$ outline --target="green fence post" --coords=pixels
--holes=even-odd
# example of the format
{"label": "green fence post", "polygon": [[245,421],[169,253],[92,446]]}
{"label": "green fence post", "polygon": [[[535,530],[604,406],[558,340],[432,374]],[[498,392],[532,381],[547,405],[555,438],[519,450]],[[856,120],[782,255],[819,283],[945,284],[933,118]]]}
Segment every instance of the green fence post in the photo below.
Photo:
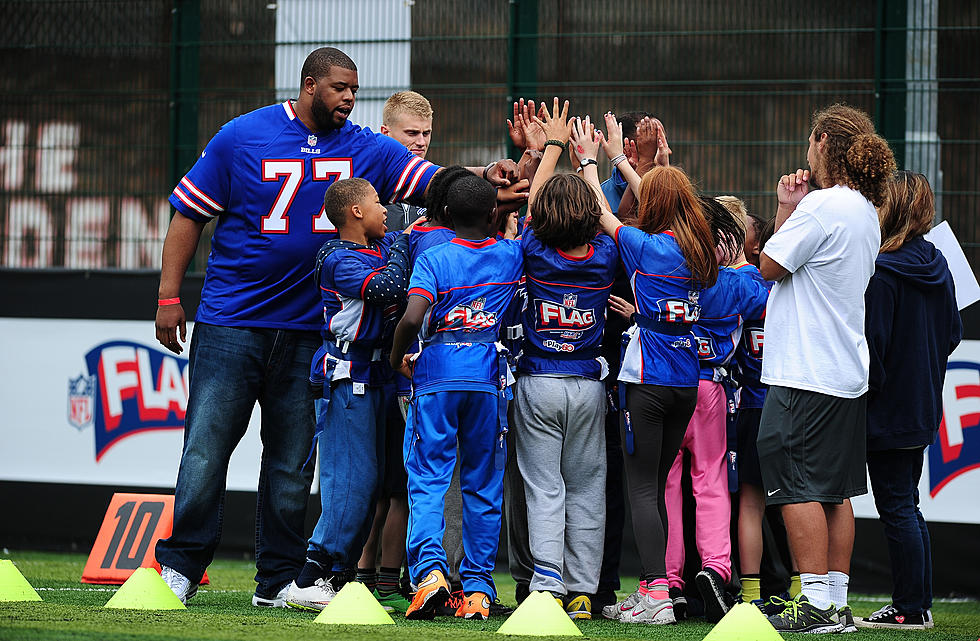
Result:
{"label": "green fence post", "polygon": [[200,28],[200,0],[174,0],[172,11],[173,17],[171,48],[170,119],[170,184],[175,185],[195,161],[198,151],[199,70]]}
{"label": "green fence post", "polygon": [[[537,90],[537,53],[538,4],[537,0],[510,0],[510,29],[508,43],[509,66],[508,71],[508,101],[512,102],[521,97],[534,98]],[[517,158],[517,150],[508,139],[509,154],[511,158]]]}
{"label": "green fence post", "polygon": [[878,0],[875,37],[875,120],[878,131],[889,143],[894,153],[898,167],[904,166],[905,146],[907,83],[906,78],[907,36],[907,0]]}

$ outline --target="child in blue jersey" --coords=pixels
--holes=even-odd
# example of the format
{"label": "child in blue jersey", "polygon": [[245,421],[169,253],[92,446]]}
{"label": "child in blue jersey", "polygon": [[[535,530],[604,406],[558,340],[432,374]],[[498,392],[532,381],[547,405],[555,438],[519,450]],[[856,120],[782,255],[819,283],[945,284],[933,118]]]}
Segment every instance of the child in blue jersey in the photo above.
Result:
{"label": "child in blue jersey", "polygon": [[713,198],[701,197],[700,203],[711,228],[716,245],[716,256],[720,266],[717,283],[703,292],[700,298],[700,315],[693,328],[697,342],[700,370],[697,404],[668,476],[666,490],[668,520],[667,569],[671,590],[677,595],[683,594],[684,542],[683,499],[681,486],[684,452],[690,453],[690,475],[696,504],[695,537],[702,567],[695,579],[705,605],[705,617],[710,622],[718,622],[729,608],[725,587],[732,575],[730,530],[731,510],[727,460],[729,415],[734,429],[735,389],[728,370],[741,334],[743,318],[757,318],[763,316],[769,290],[762,284],[729,267],[742,253],[744,234],[742,223]]}
{"label": "child in blue jersey", "polygon": [[621,622],[658,624],[675,623],[665,564],[666,511],[663,487],[696,403],[699,369],[695,341],[691,329],[700,311],[698,301],[703,290],[715,284],[718,272],[713,240],[689,179],[682,171],[671,167],[654,167],[641,179],[624,160],[621,129],[612,114],[607,114],[608,141],[576,126],[572,140],[577,155],[583,160],[583,176],[598,191],[598,176],[594,162],[598,142],[602,142],[610,161],[624,174],[638,200],[638,227],[626,227],[604,206],[600,227],[615,240],[635,295],[637,309],[619,374],[624,411],[623,444],[634,530],[643,570],[638,591],[616,607]]}
{"label": "child in blue jersey", "polygon": [[[452,475],[458,445],[461,461],[460,477],[463,495],[463,532],[465,555],[460,568],[466,599],[456,616],[484,619],[496,594],[492,576],[501,522],[502,475],[506,458],[506,391],[509,371],[497,345],[501,316],[514,295],[523,267],[518,243],[486,237],[494,205],[494,191],[483,181],[465,176],[454,183],[447,200],[457,238],[425,251],[416,262],[411,279],[407,311],[396,328],[390,364],[413,378],[413,397],[409,411],[404,452],[409,489],[410,520],[407,545],[410,571],[418,589],[406,616],[411,619],[430,619],[449,596],[446,556],[442,546],[444,498]],[[416,361],[404,353],[421,328],[422,350]]]}
{"label": "child in blue jersey", "polygon": [[[620,255],[612,239],[598,231],[602,212],[596,194],[584,180],[573,174],[551,175],[562,152],[560,146],[548,145],[532,186],[528,221],[521,236],[528,299],[523,315],[524,340],[515,393],[515,432],[518,464],[524,480],[533,571],[529,590],[550,592],[561,600],[571,619],[591,619],[591,595],[597,591],[604,535],[606,466],[605,449],[605,377],[609,370],[601,351],[606,306]],[[557,126],[549,138],[564,142],[569,132]]]}
{"label": "child in blue jersey", "polygon": [[306,564],[287,592],[286,603],[295,607],[320,610],[329,602],[348,572],[352,571],[368,536],[383,470],[386,399],[384,386],[392,381],[392,371],[382,357],[384,349],[384,319],[387,308],[396,304],[405,297],[409,270],[407,246],[409,229],[385,235],[386,211],[373,187],[366,180],[355,178],[337,181],[326,190],[324,208],[340,235],[324,244],[317,258],[317,273],[323,313],[322,346],[318,349],[312,363],[311,379],[321,393],[316,405],[319,436],[321,514],[310,540]]}

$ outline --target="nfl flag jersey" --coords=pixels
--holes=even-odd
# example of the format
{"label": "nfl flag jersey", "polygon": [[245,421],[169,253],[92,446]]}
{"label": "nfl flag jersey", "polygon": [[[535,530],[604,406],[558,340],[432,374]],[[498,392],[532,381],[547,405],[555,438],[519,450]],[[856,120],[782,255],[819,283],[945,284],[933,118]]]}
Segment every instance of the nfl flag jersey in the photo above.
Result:
{"label": "nfl flag jersey", "polygon": [[560,250],[543,245],[530,227],[526,227],[521,239],[524,256],[527,291],[527,304],[523,315],[524,347],[517,371],[525,374],[580,376],[600,381],[605,373],[603,363],[599,360],[605,320],[605,311],[619,258],[619,253],[613,240],[602,233],[590,242],[587,254],[581,257],[571,256]]}
{"label": "nfl flag jersey", "polygon": [[[423,349],[415,365],[413,382],[416,395],[444,390],[497,392],[499,388],[497,349],[494,343],[499,336],[502,316],[510,303],[520,280],[523,268],[520,244],[515,241],[488,239],[475,241],[456,238],[421,254],[414,266],[408,294],[423,297],[431,303],[422,328]],[[465,342],[469,334],[474,342]]]}
{"label": "nfl flag jersey", "polygon": [[[760,380],[764,345],[764,308],[763,313],[756,317],[746,318],[740,342],[736,350],[735,357],[739,372],[738,379],[741,387],[740,398],[740,408],[761,408],[764,402],[767,388]],[[771,288],[771,283],[764,280],[757,268],[750,264],[746,264],[735,269],[744,277],[754,281],[765,287],[767,291]]]}
{"label": "nfl flag jersey", "polygon": [[617,230],[615,239],[636,300],[636,324],[629,330],[630,339],[623,358],[619,379],[625,382],[680,387],[698,387],[699,374],[696,341],[691,329],[700,314],[699,302],[703,289],[694,282],[679,246],[670,231],[651,235],[637,228],[622,226]]}
{"label": "nfl flag jersey", "polygon": [[717,283],[703,292],[700,298],[700,316],[693,329],[697,341],[700,366],[700,379],[705,380],[720,380],[716,375],[716,368],[727,366],[741,338],[743,318],[763,318],[769,291],[767,287],[744,272],[728,267],[720,267]]}
{"label": "nfl flag jersey", "polygon": [[290,100],[242,115],[224,125],[173,191],[169,202],[182,214],[201,223],[217,219],[197,321],[227,326],[247,326],[305,330],[317,330],[321,324],[316,290],[311,286],[316,252],[334,229],[323,210],[323,197],[328,186],[338,179],[361,177],[372,183],[383,201],[419,200],[438,167],[411,154],[398,142],[347,121],[339,130],[311,133],[296,115]]}
{"label": "nfl flag jersey", "polygon": [[434,227],[422,226],[413,228],[409,235],[409,252],[411,263],[414,266],[419,256],[428,249],[447,242],[455,238],[455,230],[446,227],[436,226]]}

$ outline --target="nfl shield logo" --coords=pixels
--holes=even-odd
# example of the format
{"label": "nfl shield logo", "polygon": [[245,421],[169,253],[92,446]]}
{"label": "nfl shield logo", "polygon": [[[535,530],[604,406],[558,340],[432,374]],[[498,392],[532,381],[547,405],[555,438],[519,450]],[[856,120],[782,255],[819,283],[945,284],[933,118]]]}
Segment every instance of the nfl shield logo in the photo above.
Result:
{"label": "nfl shield logo", "polygon": [[68,391],[68,419],[70,424],[80,430],[92,423],[95,391],[95,376],[81,376],[69,380]]}
{"label": "nfl shield logo", "polygon": [[578,296],[575,294],[566,293],[563,297],[563,306],[568,307],[573,307],[577,304],[577,300]]}
{"label": "nfl shield logo", "polygon": [[479,311],[483,309],[485,305],[486,299],[485,297],[481,297],[471,302],[470,307],[474,310]]}
{"label": "nfl shield logo", "polygon": [[318,140],[316,135],[310,134],[308,137],[308,145],[313,146],[317,145],[317,140]]}

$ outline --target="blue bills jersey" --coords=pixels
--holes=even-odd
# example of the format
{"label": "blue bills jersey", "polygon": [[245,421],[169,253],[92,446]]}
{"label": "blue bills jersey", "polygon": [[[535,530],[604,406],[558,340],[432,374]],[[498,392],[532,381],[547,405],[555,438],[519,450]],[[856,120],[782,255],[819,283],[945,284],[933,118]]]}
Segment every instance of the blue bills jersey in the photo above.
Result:
{"label": "blue bills jersey", "polygon": [[[760,381],[761,375],[764,341],[764,321],[765,309],[757,317],[745,318],[741,339],[735,353],[735,358],[738,371],[738,380],[740,384],[740,408],[761,408],[764,403],[767,386]],[[766,288],[767,292],[771,289],[772,283],[763,279],[758,269],[754,265],[747,264],[736,268],[736,271],[745,278],[753,280]]]}
{"label": "blue bills jersey", "polygon": [[[326,242],[319,253],[319,286],[322,303],[324,351],[339,361],[331,379],[349,378],[353,381],[373,385],[382,385],[391,380],[393,372],[382,354],[390,351],[390,332],[385,332],[389,316],[394,316],[400,302],[404,300],[409,271],[407,239],[402,232],[391,232],[369,247],[338,239]],[[324,357],[325,353],[318,353],[314,360]],[[332,358],[328,364],[336,363]]]}
{"label": "blue bills jersey", "polygon": [[712,287],[704,290],[700,298],[701,312],[693,330],[697,340],[700,365],[700,379],[705,380],[721,380],[721,376],[716,376],[716,368],[722,368],[728,365],[741,338],[743,318],[759,318],[764,315],[769,292],[767,287],[741,271],[728,267],[720,267],[717,283]]}
{"label": "blue bills jersey", "polygon": [[359,176],[371,182],[383,201],[419,200],[438,167],[415,156],[395,140],[348,122],[338,130],[312,133],[296,116],[289,101],[244,114],[225,124],[211,140],[197,161],[176,187],[168,200],[181,214],[199,222],[217,219],[197,321],[221,325],[313,330],[320,328],[318,299],[311,285],[316,252],[334,230],[323,209],[323,195],[332,181]]}
{"label": "blue bills jersey", "polygon": [[[421,253],[415,264],[409,287],[409,296],[421,296],[431,303],[421,330],[423,349],[415,365],[413,382],[415,395],[445,390],[460,390],[496,392],[499,388],[498,351],[493,341],[499,337],[501,318],[511,301],[521,278],[523,268],[520,245],[516,241],[487,239],[477,242],[457,238]],[[474,342],[462,342],[471,334]]]}
{"label": "blue bills jersey", "polygon": [[[637,322],[629,331],[630,339],[623,357],[619,378],[623,382],[650,384],[677,387],[698,387],[699,367],[695,337],[690,329],[701,313],[699,301],[703,288],[693,281],[680,248],[671,232],[649,234],[633,227],[623,226],[618,228],[615,239],[635,297]],[[640,322],[640,316],[649,320],[644,328]]]}
{"label": "blue bills jersey", "polygon": [[619,259],[619,253],[613,240],[602,233],[590,242],[587,254],[581,257],[571,256],[560,250],[543,245],[536,237],[532,229],[528,226],[523,233],[522,240],[527,288],[527,304],[523,315],[524,349],[518,367],[519,373],[581,376],[600,381],[604,374],[604,362],[599,360],[605,321],[605,311]]}
{"label": "blue bills jersey", "polygon": [[411,263],[414,266],[418,258],[423,252],[432,247],[448,242],[456,237],[454,230],[446,227],[436,226],[432,227],[424,226],[413,228],[409,236],[409,252]]}

